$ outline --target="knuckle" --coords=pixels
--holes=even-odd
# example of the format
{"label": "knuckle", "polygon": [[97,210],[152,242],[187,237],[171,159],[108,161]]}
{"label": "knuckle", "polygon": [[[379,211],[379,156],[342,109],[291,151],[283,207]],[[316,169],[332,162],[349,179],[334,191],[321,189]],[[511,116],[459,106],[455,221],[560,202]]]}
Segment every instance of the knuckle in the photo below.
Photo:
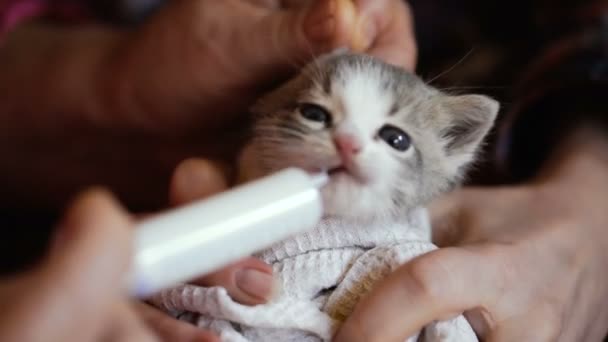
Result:
{"label": "knuckle", "polygon": [[555,321],[549,320],[545,320],[539,324],[535,340],[540,342],[545,341],[549,342],[554,341],[558,341],[561,334],[561,329],[559,324]]}
{"label": "knuckle", "polygon": [[437,271],[437,264],[435,260],[422,258],[412,263],[409,268],[408,273],[410,282],[409,283],[409,291],[414,291],[416,295],[421,296],[430,301],[440,301],[444,296],[444,287],[443,282],[440,278],[442,273]]}
{"label": "knuckle", "polygon": [[563,312],[553,303],[548,302],[543,304],[539,304],[536,309],[534,315],[539,323],[534,325],[536,327],[535,340],[540,341],[557,341],[561,335],[564,318],[560,312]]}
{"label": "knuckle", "polygon": [[201,277],[193,282],[194,284],[207,287],[222,286],[226,287],[231,284],[232,277],[231,270],[221,270]]}

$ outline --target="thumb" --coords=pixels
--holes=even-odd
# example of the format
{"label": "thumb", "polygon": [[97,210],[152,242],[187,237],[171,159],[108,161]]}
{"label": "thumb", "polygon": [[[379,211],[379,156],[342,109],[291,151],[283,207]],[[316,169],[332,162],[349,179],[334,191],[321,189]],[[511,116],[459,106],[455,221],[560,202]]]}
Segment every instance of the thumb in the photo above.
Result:
{"label": "thumb", "polygon": [[199,199],[208,197],[224,190],[228,187],[227,178],[228,170],[220,164],[204,159],[191,158],[182,162],[176,167],[171,180],[169,192],[170,196],[170,201],[172,205],[182,205]]}
{"label": "thumb", "polygon": [[63,290],[68,289],[80,292],[100,295],[107,292],[108,284],[115,284],[113,293],[125,290],[118,284],[124,281],[123,277],[130,264],[131,258],[132,239],[131,222],[128,215],[115,201],[110,194],[103,190],[95,189],[84,193],[77,198],[69,209],[63,220],[56,240],[44,269],[56,281],[62,282]]}
{"label": "thumb", "polygon": [[127,215],[105,191],[92,190],[78,197],[67,213],[49,256],[39,270],[34,271],[38,287],[29,299],[29,303],[34,305],[39,317],[44,317],[43,325],[48,333],[55,331],[58,335],[69,334],[76,340],[85,340],[98,334],[104,319],[110,309],[123,292],[125,284],[125,274],[130,263],[131,249],[131,223]]}
{"label": "thumb", "polygon": [[364,341],[402,341],[414,334],[432,321],[457,315],[473,308],[486,307],[496,295],[497,289],[501,288],[501,278],[495,262],[480,248],[447,248],[434,251],[419,257],[405,264],[385,279],[357,304],[355,310],[340,329],[336,337],[337,342],[347,341],[351,342]]}

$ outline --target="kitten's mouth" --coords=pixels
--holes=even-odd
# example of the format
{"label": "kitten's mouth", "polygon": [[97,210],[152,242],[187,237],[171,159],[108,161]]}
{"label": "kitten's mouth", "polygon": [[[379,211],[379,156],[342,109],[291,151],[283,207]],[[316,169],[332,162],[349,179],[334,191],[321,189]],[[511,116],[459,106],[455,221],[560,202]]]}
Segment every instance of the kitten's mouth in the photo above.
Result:
{"label": "kitten's mouth", "polygon": [[342,166],[338,166],[338,167],[333,168],[328,171],[328,174],[331,176],[336,175],[342,173],[347,173],[349,172],[347,168]]}
{"label": "kitten's mouth", "polygon": [[[339,164],[332,167],[325,169],[329,177],[333,179],[340,178],[345,176],[351,178],[360,182],[365,182],[364,177],[358,173],[356,169],[352,168],[347,165]],[[320,172],[323,170],[319,168],[312,171],[313,172]]]}
{"label": "kitten's mouth", "polygon": [[341,165],[328,170],[328,174],[330,178],[334,178],[339,177],[346,176],[357,182],[362,183],[366,183],[367,181],[365,177],[359,173],[357,169],[347,166]]}

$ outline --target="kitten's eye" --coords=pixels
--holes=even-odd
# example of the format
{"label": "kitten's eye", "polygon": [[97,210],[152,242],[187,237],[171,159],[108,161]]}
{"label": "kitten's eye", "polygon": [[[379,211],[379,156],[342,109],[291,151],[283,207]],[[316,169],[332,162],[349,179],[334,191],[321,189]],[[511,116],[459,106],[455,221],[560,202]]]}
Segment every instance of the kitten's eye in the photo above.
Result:
{"label": "kitten's eye", "polygon": [[402,130],[394,126],[389,125],[385,125],[379,130],[378,136],[386,142],[390,146],[395,149],[399,151],[404,151],[408,150],[411,145],[411,140],[408,134]]}
{"label": "kitten's eye", "polygon": [[331,117],[327,110],[320,106],[313,104],[302,104],[299,108],[301,115],[305,118],[312,121],[323,123],[327,125],[331,122]]}

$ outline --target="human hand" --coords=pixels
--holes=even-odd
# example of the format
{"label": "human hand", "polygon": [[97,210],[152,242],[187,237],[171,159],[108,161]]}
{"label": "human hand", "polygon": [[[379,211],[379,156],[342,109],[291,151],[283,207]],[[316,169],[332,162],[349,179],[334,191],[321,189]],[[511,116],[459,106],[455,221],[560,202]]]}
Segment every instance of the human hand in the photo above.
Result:
{"label": "human hand", "polygon": [[[272,267],[258,260],[251,257],[221,270],[192,281],[191,283],[203,286],[221,286],[225,288],[233,299],[241,303],[250,305],[261,304],[267,301],[273,293]],[[197,159],[183,161],[175,171],[171,185],[171,202],[175,205],[181,205],[208,196],[225,189],[227,185],[222,168],[208,161]],[[209,341],[212,337],[209,333],[191,324],[177,320],[163,312],[145,303],[136,303],[136,309],[148,326],[152,330],[164,341]]]}
{"label": "human hand", "polygon": [[131,222],[128,215],[103,191],[90,191],[80,197],[70,209],[63,222],[49,254],[40,265],[19,275],[3,279],[0,283],[0,301],[3,313],[0,323],[0,341],[57,341],[155,341],[154,337],[143,325],[128,303],[125,285],[126,275],[131,259]]}
{"label": "human hand", "polygon": [[[216,337],[210,333],[186,323],[178,321],[145,303],[137,302],[130,303],[123,287],[131,257],[132,219],[104,192],[94,191],[81,196],[72,207],[64,220],[49,255],[39,267],[20,275],[0,281],[0,299],[4,314],[0,322],[0,341],[96,341],[101,339],[111,341],[155,341],[159,338],[164,341],[217,341]],[[273,284],[270,267],[255,259],[249,259],[195,281],[199,284],[207,286],[224,286],[236,301],[248,304],[263,303],[271,294]],[[174,203],[179,204],[221,190],[225,184],[223,174],[210,163],[202,161],[186,161],[176,171],[171,192]]]}
{"label": "human hand", "polygon": [[199,135],[202,130],[213,134],[218,124],[223,127],[226,122],[245,111],[254,99],[318,54],[342,47],[372,54],[409,69],[415,68],[416,50],[410,10],[406,3],[400,0],[320,0],[316,1],[302,0],[281,1],[277,0],[257,0],[197,1],[189,0],[170,3],[141,29],[131,34],[112,56],[111,71],[102,74],[108,78],[105,90],[111,92],[108,102],[116,104],[110,112],[121,114],[117,119],[137,125],[172,133],[192,129]]}
{"label": "human hand", "polygon": [[603,207],[608,199],[608,145],[603,137],[584,130],[568,140],[556,158],[548,166],[542,177],[527,185],[492,189],[474,188],[456,192],[440,200],[433,207],[435,241],[444,248],[422,256],[404,265],[374,289],[370,295],[360,302],[355,311],[338,333],[336,341],[401,341],[433,320],[449,318],[465,311],[477,333],[486,341],[601,341],[606,335],[608,316],[605,301],[608,297],[608,281],[605,270],[608,259],[608,235],[605,228],[608,223],[608,213]]}
{"label": "human hand", "polygon": [[[167,182],[177,163],[193,156],[232,162],[243,143],[247,109],[260,94],[277,85],[316,55],[346,46],[378,56],[412,70],[417,56],[409,8],[402,0],[290,0],[186,0],[170,2],[141,27],[133,30],[114,30],[101,26],[58,27],[48,23],[34,22],[19,27],[5,40],[0,53],[0,153],[5,156],[0,164],[1,186],[10,194],[8,206],[38,206],[45,210],[55,209],[83,187],[92,184],[101,184],[111,189],[131,210],[154,210],[165,206]],[[42,168],[49,177],[38,177]]]}

